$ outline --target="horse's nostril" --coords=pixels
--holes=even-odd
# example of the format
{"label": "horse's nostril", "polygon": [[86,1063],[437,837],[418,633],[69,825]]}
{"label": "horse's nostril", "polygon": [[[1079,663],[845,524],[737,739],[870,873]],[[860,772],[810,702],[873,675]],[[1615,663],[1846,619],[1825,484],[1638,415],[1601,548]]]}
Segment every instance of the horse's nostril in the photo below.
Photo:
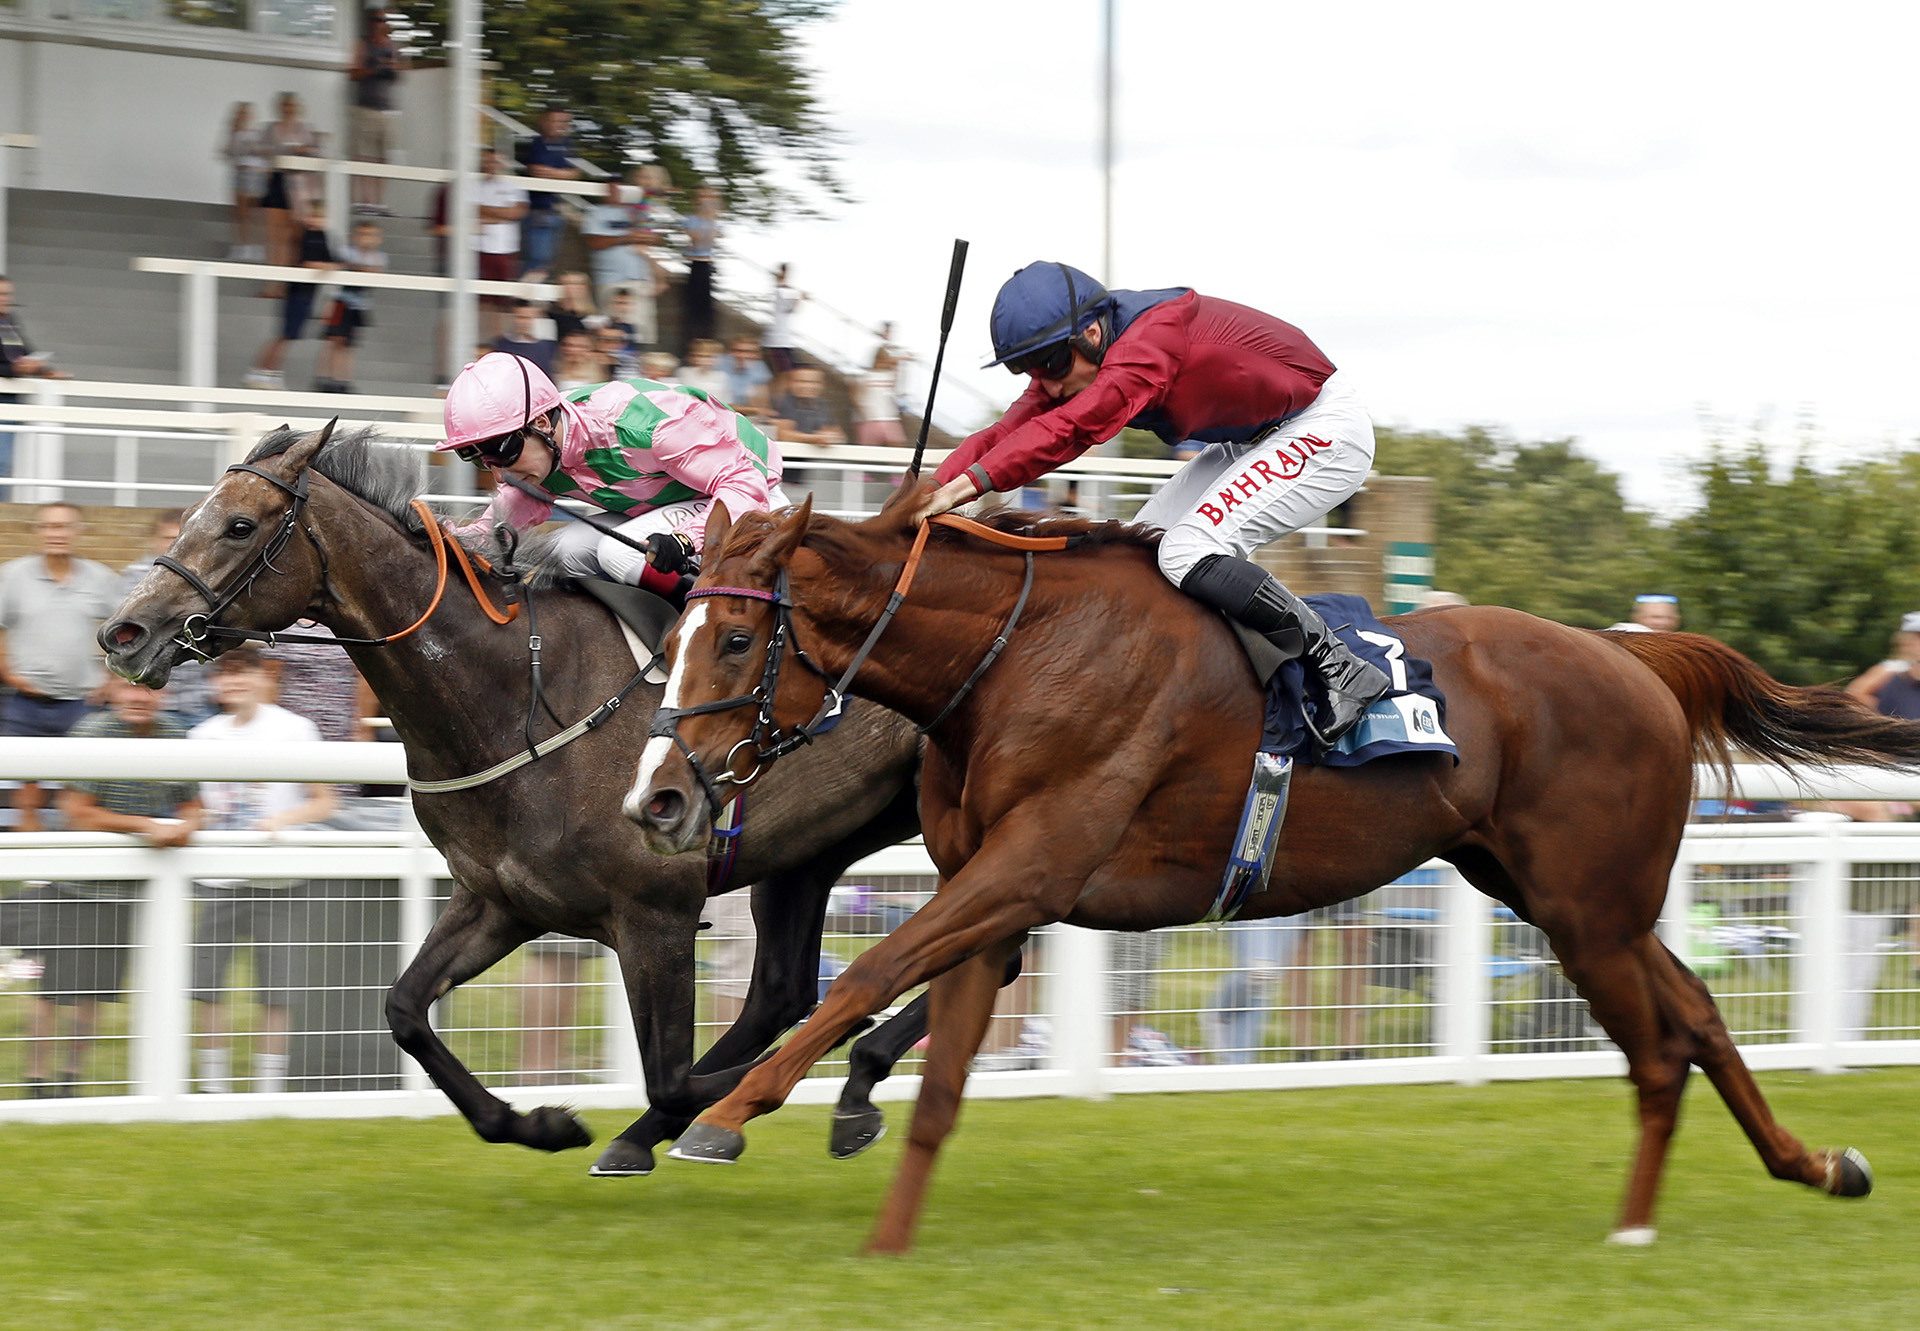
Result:
{"label": "horse's nostril", "polygon": [[108,628],[107,636],[111,645],[120,649],[133,645],[146,636],[146,630],[130,621],[122,621]]}
{"label": "horse's nostril", "polygon": [[645,804],[645,813],[649,821],[658,826],[667,826],[677,821],[684,807],[684,799],[678,792],[670,790],[656,792]]}

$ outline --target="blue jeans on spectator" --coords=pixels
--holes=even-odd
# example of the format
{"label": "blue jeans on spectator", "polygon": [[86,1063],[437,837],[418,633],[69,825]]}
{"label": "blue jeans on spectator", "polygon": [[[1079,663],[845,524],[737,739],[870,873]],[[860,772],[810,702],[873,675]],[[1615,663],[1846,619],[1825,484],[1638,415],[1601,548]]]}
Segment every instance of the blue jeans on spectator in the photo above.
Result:
{"label": "blue jeans on spectator", "polygon": [[530,209],[522,224],[523,274],[535,271],[551,273],[564,223],[558,207],[544,209]]}
{"label": "blue jeans on spectator", "polygon": [[1254,1062],[1271,1011],[1281,972],[1294,964],[1306,935],[1305,916],[1233,921],[1223,926],[1232,941],[1232,969],[1222,977],[1211,1014],[1218,1024],[1213,1028],[1216,1061],[1223,1063]]}

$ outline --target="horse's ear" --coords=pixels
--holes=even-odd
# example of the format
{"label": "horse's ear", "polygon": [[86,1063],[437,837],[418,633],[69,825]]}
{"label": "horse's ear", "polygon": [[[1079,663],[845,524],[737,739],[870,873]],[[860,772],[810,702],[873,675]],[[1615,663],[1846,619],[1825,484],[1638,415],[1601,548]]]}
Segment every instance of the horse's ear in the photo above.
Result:
{"label": "horse's ear", "polygon": [[888,530],[902,530],[911,525],[912,518],[921,510],[920,497],[935,488],[931,482],[924,480],[918,472],[907,472],[876,514],[866,521],[876,528]]}
{"label": "horse's ear", "polygon": [[732,525],[732,517],[724,501],[716,498],[710,507],[703,538],[703,550],[717,554]]}
{"label": "horse's ear", "polygon": [[310,467],[319,454],[329,443],[338,424],[338,416],[328,422],[321,430],[304,436],[288,448],[283,456],[291,473],[296,476]]}
{"label": "horse's ear", "polygon": [[755,554],[751,566],[752,571],[761,576],[768,576],[788,561],[799,546],[805,535],[811,518],[812,496],[810,492],[801,505],[780,522]]}

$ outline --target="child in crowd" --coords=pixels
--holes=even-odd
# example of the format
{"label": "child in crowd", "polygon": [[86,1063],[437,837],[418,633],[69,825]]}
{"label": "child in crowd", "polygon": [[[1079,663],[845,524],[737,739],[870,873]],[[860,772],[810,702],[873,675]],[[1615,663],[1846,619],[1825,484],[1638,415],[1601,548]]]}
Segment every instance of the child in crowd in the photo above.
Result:
{"label": "child in crowd", "polygon": [[648,341],[642,337],[636,312],[634,291],[629,283],[613,287],[608,299],[607,320],[611,325],[619,330],[626,344],[635,355],[649,347]]}
{"label": "child in crowd", "polygon": [[579,387],[602,384],[608,381],[607,362],[596,350],[592,334],[581,328],[564,333],[560,338],[553,376],[556,385],[563,393]]}
{"label": "child in crowd", "polygon": [[661,351],[647,352],[641,359],[641,373],[644,378],[662,383],[679,382],[680,367],[677,358],[670,353]]}
{"label": "child in crowd", "polygon": [[[320,285],[308,282],[287,282],[283,298],[280,334],[265,345],[245,378],[246,386],[259,389],[279,389],[284,383],[282,370],[287,343],[301,338],[311,314]],[[327,271],[337,270],[340,266],[333,256],[325,228],[325,209],[323,201],[316,199],[307,206],[298,243],[298,267]]]}
{"label": "child in crowd", "polygon": [[635,349],[622,328],[613,322],[602,325],[595,333],[596,349],[606,366],[609,378],[616,379],[638,377],[639,369]]}
{"label": "child in crowd", "polygon": [[[322,392],[352,392],[353,349],[360,329],[371,325],[367,294],[365,288],[344,286],[333,303],[325,329],[326,342],[316,372],[315,390]],[[382,248],[382,230],[376,222],[362,220],[354,223],[349,244],[343,250],[341,259],[346,270],[358,272],[385,272],[389,262]]]}
{"label": "child in crowd", "polygon": [[679,383],[705,391],[710,398],[726,402],[731,401],[727,374],[718,365],[723,345],[709,337],[694,340],[690,346],[688,363],[680,368]]}
{"label": "child in crowd", "polygon": [[769,416],[771,403],[770,388],[772,375],[765,362],[759,342],[753,336],[741,336],[733,339],[729,355],[718,361],[719,368],[727,375],[728,385],[725,400],[737,410],[757,418]]}
{"label": "child in crowd", "polygon": [[264,143],[255,122],[252,103],[239,102],[234,105],[221,153],[229,162],[232,172],[232,238],[227,257],[235,262],[260,262],[265,260],[265,248],[260,236],[259,204],[266,190],[269,161]]}

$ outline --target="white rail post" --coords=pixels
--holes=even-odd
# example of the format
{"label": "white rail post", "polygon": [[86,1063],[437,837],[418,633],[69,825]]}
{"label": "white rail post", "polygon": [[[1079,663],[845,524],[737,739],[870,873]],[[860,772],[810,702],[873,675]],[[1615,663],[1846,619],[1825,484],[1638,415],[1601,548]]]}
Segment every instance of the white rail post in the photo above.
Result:
{"label": "white rail post", "polygon": [[[55,480],[64,478],[64,435],[57,425],[46,423],[24,425],[16,441],[16,474]],[[45,407],[64,406],[64,394],[56,380],[33,380],[28,392],[35,405]],[[15,498],[23,502],[50,503],[66,498],[63,490],[53,486],[25,487]]]}
{"label": "white rail post", "polygon": [[607,1065],[612,1073],[615,1084],[644,1099],[646,1084],[644,1066],[620,960],[617,954],[603,950],[607,971],[604,1000],[608,1004],[607,1037],[613,1045]]}
{"label": "white rail post", "polygon": [[1690,966],[1693,953],[1693,919],[1695,864],[1683,840],[1680,853],[1670,871],[1668,890],[1657,927],[1658,935],[1668,948],[1682,963]]}
{"label": "white rail post", "polygon": [[1799,887],[1798,905],[1801,958],[1793,989],[1796,1036],[1811,1047],[1810,1066],[1818,1072],[1837,1072],[1842,1067],[1838,1049],[1842,986],[1848,982],[1842,955],[1849,882],[1849,862],[1843,837],[1847,820],[1841,815],[1804,815],[1800,823],[1813,822],[1820,849]]}
{"label": "white rail post", "polygon": [[329,160],[324,173],[324,197],[334,245],[343,245],[350,236],[353,219],[350,210],[348,179],[344,162],[336,158]]}
{"label": "white rail post", "polygon": [[129,433],[114,437],[114,480],[116,484],[113,501],[116,506],[125,507],[138,506],[138,440]]}
{"label": "white rail post", "polygon": [[[216,279],[203,264],[186,275],[182,319],[182,374],[184,386],[211,387],[216,384]],[[205,403],[193,403],[192,410],[207,412],[211,407]]]}
{"label": "white rail post", "polygon": [[1489,945],[1489,914],[1485,900],[1454,867],[1446,869],[1441,896],[1441,965],[1436,985],[1441,1053],[1458,1062],[1457,1082],[1474,1086],[1485,1080],[1478,1063],[1489,1049],[1491,1024],[1488,977]]}
{"label": "white rail post", "polygon": [[145,900],[137,911],[138,973],[141,982],[132,995],[133,1073],[135,1092],[165,1105],[187,1094],[191,1043],[191,899],[188,878],[173,867],[173,852],[157,850],[151,854],[157,868],[148,882]]}
{"label": "white rail post", "polygon": [[[433,923],[432,898],[434,883],[430,870],[430,852],[426,836],[416,820],[410,800],[404,808],[401,824],[401,833],[408,848],[404,868],[399,880],[400,900],[399,930],[402,953],[401,968],[410,965],[424,943]],[[401,1082],[403,1090],[416,1094],[426,1094],[432,1090],[431,1082],[422,1066],[410,1056],[403,1056],[401,1063]],[[435,1009],[430,1004],[429,1021]]]}
{"label": "white rail post", "polygon": [[1089,1099],[1104,1099],[1109,1035],[1108,1006],[1110,957],[1109,938],[1104,932],[1057,924],[1050,932],[1046,949],[1053,966],[1047,985],[1047,1004],[1053,1027],[1048,1059],[1054,1070],[1065,1074],[1062,1094]]}
{"label": "white rail post", "polygon": [[9,176],[8,163],[10,144],[6,142],[4,136],[0,136],[0,273],[7,272],[8,238],[7,228]]}

